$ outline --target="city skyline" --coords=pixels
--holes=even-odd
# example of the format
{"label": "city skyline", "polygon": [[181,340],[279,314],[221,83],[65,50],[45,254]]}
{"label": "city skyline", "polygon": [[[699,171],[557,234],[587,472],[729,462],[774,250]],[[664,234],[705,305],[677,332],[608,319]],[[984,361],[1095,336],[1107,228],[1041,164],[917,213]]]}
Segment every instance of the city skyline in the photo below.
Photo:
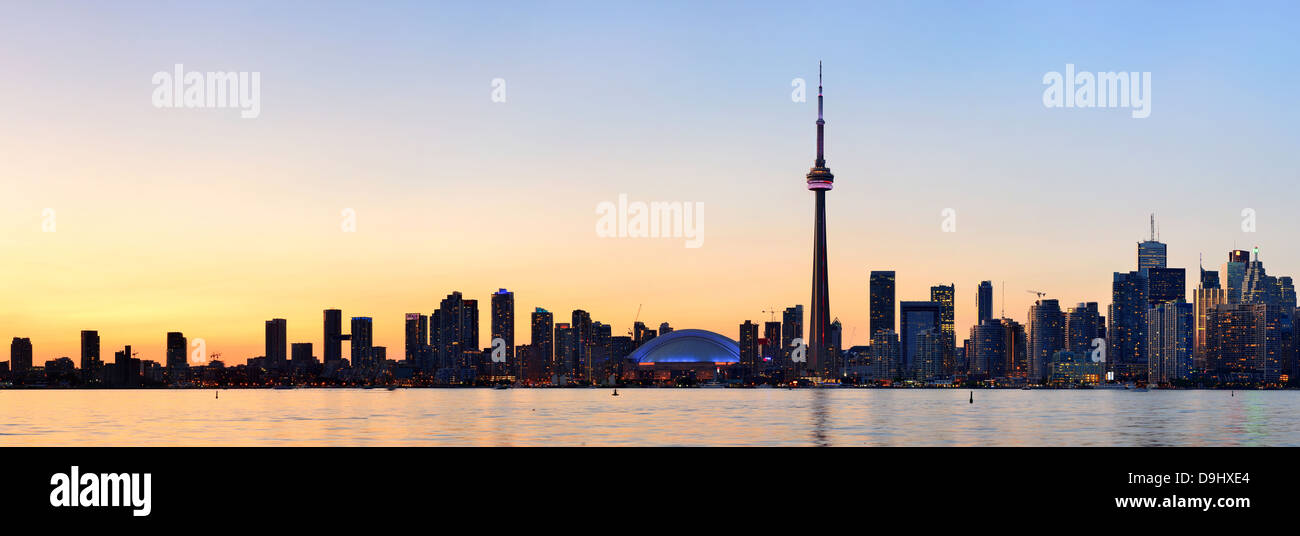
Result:
{"label": "city skyline", "polygon": [[[1147,238],[1148,213],[1158,213],[1171,265],[1193,270],[1201,253],[1214,270],[1226,250],[1259,247],[1273,272],[1297,273],[1300,252],[1284,246],[1300,229],[1287,202],[1298,194],[1292,46],[1285,21],[1296,6],[1282,3],[1268,16],[1198,5],[1179,10],[1186,33],[1151,35],[1139,20],[1169,15],[1156,6],[1113,5],[1134,16],[1128,21],[1035,4],[954,7],[946,13],[827,4],[815,21],[791,5],[745,19],[751,26],[719,37],[714,23],[744,16],[719,6],[593,6],[589,9],[523,7],[510,14],[458,13],[459,6],[394,5],[390,13],[336,11],[290,25],[304,13],[290,7],[234,3],[223,7],[192,6],[218,30],[152,24],[197,16],[172,6],[152,6],[148,20],[65,18],[59,6],[20,5],[27,24],[0,20],[0,55],[18,84],[0,88],[4,181],[0,183],[0,245],[9,261],[0,266],[0,340],[31,337],[37,360],[77,356],[80,330],[98,329],[105,349],[132,345],[145,358],[163,362],[166,332],[181,332],[230,357],[262,354],[265,320],[287,318],[287,341],[321,343],[317,318],[327,306],[374,319],[374,344],[401,349],[404,313],[429,313],[454,288],[485,305],[491,292],[504,286],[517,294],[516,312],[585,310],[623,331],[643,304],[642,318],[734,335],[737,322],[766,320],[765,309],[808,303],[807,185],[793,181],[808,168],[807,122],[816,103],[791,101],[792,79],[811,81],[818,58],[835,67],[835,128],[827,146],[844,181],[828,200],[831,317],[842,320],[845,347],[868,342],[868,272],[896,270],[896,302],[928,299],[930,286],[954,284],[957,340],[975,323],[974,291],[984,279],[994,284],[994,309],[1023,320],[1037,288],[1063,304],[1110,300],[1111,272],[1133,270],[1133,243]],[[250,121],[222,110],[158,110],[149,105],[150,75],[179,63],[200,70],[260,71],[265,94],[261,116]],[[1152,116],[1134,121],[1126,111],[1045,109],[1041,77],[1068,64],[1089,70],[1151,70],[1155,87]],[[689,250],[679,240],[603,239],[593,233],[593,208],[622,194],[638,200],[705,202],[708,241]],[[491,101],[492,79],[507,80],[509,100]],[[1257,232],[1241,232],[1242,209],[1258,212]],[[344,209],[355,210],[357,233],[338,230]],[[332,35],[374,36],[341,50]],[[41,232],[46,208],[56,214],[57,232]],[[956,232],[943,233],[943,210],[956,213]],[[1183,62],[1189,53],[1215,65]]]}

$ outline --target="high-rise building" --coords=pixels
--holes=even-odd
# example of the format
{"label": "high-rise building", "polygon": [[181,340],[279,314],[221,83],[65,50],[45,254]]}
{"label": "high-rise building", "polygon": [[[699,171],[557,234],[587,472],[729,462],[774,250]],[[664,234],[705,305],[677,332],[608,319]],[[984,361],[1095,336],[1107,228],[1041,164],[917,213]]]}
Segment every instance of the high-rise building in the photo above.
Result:
{"label": "high-rise building", "polygon": [[752,376],[757,376],[759,372],[760,360],[758,338],[758,325],[747,319],[739,328],[739,335],[740,363],[745,369],[748,374]]}
{"label": "high-rise building", "polygon": [[441,301],[437,315],[438,319],[438,368],[466,367],[470,365],[468,354],[478,353],[477,308],[477,300],[466,300],[459,291],[451,293]]}
{"label": "high-rise building", "polygon": [[660,336],[668,334],[674,330],[667,321],[661,323],[658,332]]}
{"label": "high-rise building", "polygon": [[1079,303],[1074,307],[1068,309],[1065,318],[1065,349],[1080,354],[1089,353],[1093,347],[1093,340],[1097,338],[1101,318],[1099,314],[1098,304],[1093,302]]}
{"label": "high-rise building", "polygon": [[276,318],[265,322],[265,362],[268,370],[283,370],[287,363],[287,352],[288,348],[287,335],[287,319]]}
{"label": "high-rise building", "polygon": [[896,275],[894,271],[871,271],[870,276],[869,290],[870,298],[870,330],[873,335],[878,331],[884,330],[897,331],[895,320],[895,293]]}
{"label": "high-rise building", "polygon": [[1294,328],[1290,314],[1268,304],[1221,304],[1210,311],[1207,321],[1207,360],[1210,373],[1220,382],[1277,382],[1287,364],[1287,352],[1294,348]]}
{"label": "high-rise building", "polygon": [[323,361],[327,364],[342,360],[342,341],[351,338],[342,334],[342,311],[337,309],[326,309],[323,313]]}
{"label": "high-rise building", "polygon": [[1195,328],[1193,358],[1193,368],[1198,371],[1205,371],[1208,367],[1207,356],[1208,332],[1207,334],[1209,312],[1219,305],[1228,303],[1226,289],[1219,287],[1202,287],[1195,290],[1193,307]]}
{"label": "high-rise building", "polygon": [[100,338],[98,332],[94,330],[83,330],[81,333],[81,356],[80,365],[84,373],[92,370],[98,367],[101,362],[101,353]]}
{"label": "high-rise building", "polygon": [[769,321],[764,323],[763,346],[763,364],[761,368],[765,370],[768,366],[781,364],[783,356],[782,336],[781,331],[783,323],[778,321]]}
{"label": "high-rise building", "polygon": [[1029,310],[1029,341],[1028,356],[1031,380],[1042,381],[1049,376],[1051,359],[1057,351],[1065,348],[1064,316],[1057,299],[1040,299]]}
{"label": "high-rise building", "polygon": [[1151,235],[1149,239],[1138,243],[1138,258],[1137,267],[1138,271],[1153,268],[1162,268],[1166,267],[1167,259],[1167,249],[1166,244],[1158,241],[1154,215],[1153,213],[1151,216]]}
{"label": "high-rise building", "polygon": [[419,313],[406,313],[404,319],[404,357],[408,365],[417,368],[423,368],[423,361],[427,354],[428,330],[428,317]]}
{"label": "high-rise building", "polygon": [[576,341],[574,330],[569,323],[554,323],[555,331],[555,356],[553,370],[553,374],[568,377],[571,382],[573,379],[574,371],[569,356],[574,355],[574,349]]}
{"label": "high-rise building", "polygon": [[314,364],[315,357],[313,353],[313,345],[308,341],[303,343],[292,343],[290,347],[290,359],[292,368],[301,370]]}
{"label": "high-rise building", "polygon": [[997,375],[1013,378],[1027,378],[1029,374],[1028,353],[1028,338],[1027,333],[1023,325],[1008,318],[1001,318],[1001,322],[1004,327],[1005,334],[1003,340],[1005,347],[1004,363]]}
{"label": "high-rise building", "polygon": [[507,370],[518,376],[520,371],[515,354],[514,296],[512,292],[502,288],[491,296],[491,334],[492,340],[499,338],[505,342],[506,361],[504,365],[498,367],[496,373],[500,374]]}
{"label": "high-rise building", "polygon": [[823,103],[821,80],[821,67],[819,62],[819,80],[816,159],[806,178],[807,188],[814,193],[815,199],[811,314],[807,358],[808,367],[814,374],[825,375],[830,368],[829,341],[830,318],[828,281],[825,194],[832,189],[834,176],[826,165],[824,154],[824,134]]}
{"label": "high-rise building", "polygon": [[188,346],[186,337],[180,332],[168,332],[166,336],[166,346],[165,363],[167,371],[171,374],[175,375],[188,368],[188,362],[187,358]]}
{"label": "high-rise building", "polygon": [[26,338],[14,337],[11,342],[10,355],[10,370],[12,377],[18,380],[23,380],[33,365],[33,347],[30,338]]}
{"label": "high-rise building", "polygon": [[912,375],[918,364],[916,360],[921,349],[919,335],[923,331],[931,329],[940,331],[942,312],[942,304],[930,301],[901,301],[900,306],[900,347],[901,351],[900,374]]}
{"label": "high-rise building", "polygon": [[1144,270],[1147,283],[1147,298],[1149,307],[1168,302],[1185,301],[1186,289],[1185,268],[1149,268]]}
{"label": "high-rise building", "polygon": [[575,380],[585,382],[592,380],[592,370],[590,357],[593,325],[590,314],[583,310],[579,309],[573,311],[571,315],[571,322],[574,339],[571,354],[566,355],[568,362],[567,367],[571,370]]}
{"label": "high-rise building", "polygon": [[984,322],[993,318],[993,287],[991,281],[981,281],[978,286],[977,291],[977,315],[976,326]]}
{"label": "high-rise building", "polygon": [[1244,250],[1231,250],[1228,256],[1228,261],[1221,267],[1220,274],[1222,279],[1221,284],[1225,288],[1227,299],[1230,304],[1240,303],[1245,273],[1250,254]]}
{"label": "high-rise building", "polygon": [[1152,307],[1147,314],[1148,382],[1155,384],[1167,384],[1188,378],[1191,370],[1195,328],[1192,304],[1181,302],[1166,302]]}
{"label": "high-rise building", "polygon": [[955,337],[955,284],[935,285],[930,288],[930,301],[941,304],[940,321],[940,329],[944,337],[944,352],[939,369],[939,375],[951,375],[955,370],[955,360],[954,351],[956,346]]}
{"label": "high-rise building", "polygon": [[901,377],[900,366],[901,353],[899,335],[891,329],[883,329],[872,334],[870,348],[873,377],[878,380],[893,379]]}
{"label": "high-rise building", "polygon": [[1146,278],[1139,271],[1125,273],[1115,272],[1113,276],[1112,291],[1112,303],[1108,311],[1107,346],[1107,366],[1117,379],[1124,380],[1144,379],[1147,371],[1146,350],[1146,314],[1149,304],[1146,294],[1147,286]]}
{"label": "high-rise building", "polygon": [[[537,306],[531,317],[531,342],[532,356],[537,362],[530,362],[525,365],[530,372],[529,378],[534,381],[544,381],[551,373],[555,353],[554,344],[554,332],[553,313]],[[532,376],[539,372],[541,376]]]}
{"label": "high-rise building", "polygon": [[966,348],[968,367],[968,375],[974,379],[984,379],[993,378],[1004,375],[1005,364],[1007,360],[1006,345],[1007,330],[1000,319],[989,319],[971,327],[969,343]]}
{"label": "high-rise building", "polygon": [[832,320],[828,334],[828,344],[826,358],[823,364],[823,376],[826,377],[840,376],[841,366],[842,368],[841,355],[843,351],[843,327],[838,318]]}
{"label": "high-rise building", "polygon": [[377,361],[373,351],[373,320],[369,317],[351,317],[351,366],[358,368],[373,364]]}
{"label": "high-rise building", "polygon": [[946,345],[946,337],[939,327],[921,330],[916,335],[916,353],[913,358],[914,366],[911,372],[911,377],[918,381],[929,381],[942,376],[942,366]]}
{"label": "high-rise building", "polygon": [[783,316],[781,334],[781,354],[783,358],[781,366],[789,369],[796,368],[791,361],[791,354],[794,344],[794,339],[803,339],[803,322],[804,314],[802,305],[795,306],[786,308],[783,312]]}

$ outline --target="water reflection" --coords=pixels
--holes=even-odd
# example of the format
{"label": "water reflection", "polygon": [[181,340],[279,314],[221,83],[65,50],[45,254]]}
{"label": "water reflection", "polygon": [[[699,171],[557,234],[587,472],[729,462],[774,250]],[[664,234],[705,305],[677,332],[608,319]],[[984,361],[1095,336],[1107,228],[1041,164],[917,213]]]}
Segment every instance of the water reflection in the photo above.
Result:
{"label": "water reflection", "polygon": [[971,404],[966,390],[874,389],[625,389],[615,398],[603,389],[496,390],[480,389],[344,390],[318,389],[270,390],[221,390],[219,399],[207,390],[10,390],[0,391],[0,446],[271,445],[416,445],[537,446],[591,445],[924,446],[1006,445],[1011,446],[1169,446],[1300,446],[1300,420],[1294,417],[1300,394],[1294,391],[1159,391],[1145,392],[1069,390],[1056,391],[978,390]]}

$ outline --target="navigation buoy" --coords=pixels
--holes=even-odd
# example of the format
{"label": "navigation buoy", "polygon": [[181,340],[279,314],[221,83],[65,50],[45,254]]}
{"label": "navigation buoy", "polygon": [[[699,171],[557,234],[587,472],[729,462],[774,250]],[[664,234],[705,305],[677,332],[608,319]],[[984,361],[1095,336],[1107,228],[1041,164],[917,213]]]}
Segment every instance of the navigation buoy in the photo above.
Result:
{"label": "navigation buoy", "polygon": [[973,391],[971,391],[970,394],[970,398],[969,403],[973,404]]}

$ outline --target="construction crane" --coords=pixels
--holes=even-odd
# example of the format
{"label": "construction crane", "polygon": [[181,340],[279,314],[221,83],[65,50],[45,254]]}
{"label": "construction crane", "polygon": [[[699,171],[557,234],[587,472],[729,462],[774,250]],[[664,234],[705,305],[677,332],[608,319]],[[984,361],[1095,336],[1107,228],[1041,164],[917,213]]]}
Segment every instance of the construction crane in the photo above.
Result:
{"label": "construction crane", "polygon": [[767,313],[771,316],[769,321],[775,321],[775,315],[780,311],[773,309],[766,309],[762,310],[763,313]]}
{"label": "construction crane", "polygon": [[627,333],[635,340],[636,335],[634,332],[636,323],[639,321],[639,316],[642,309],[642,304],[638,304],[638,309],[633,322]]}
{"label": "construction crane", "polygon": [[1038,301],[1041,301],[1043,297],[1044,297],[1048,294],[1042,291],[1032,290],[1025,291],[1032,294],[1036,294]]}

